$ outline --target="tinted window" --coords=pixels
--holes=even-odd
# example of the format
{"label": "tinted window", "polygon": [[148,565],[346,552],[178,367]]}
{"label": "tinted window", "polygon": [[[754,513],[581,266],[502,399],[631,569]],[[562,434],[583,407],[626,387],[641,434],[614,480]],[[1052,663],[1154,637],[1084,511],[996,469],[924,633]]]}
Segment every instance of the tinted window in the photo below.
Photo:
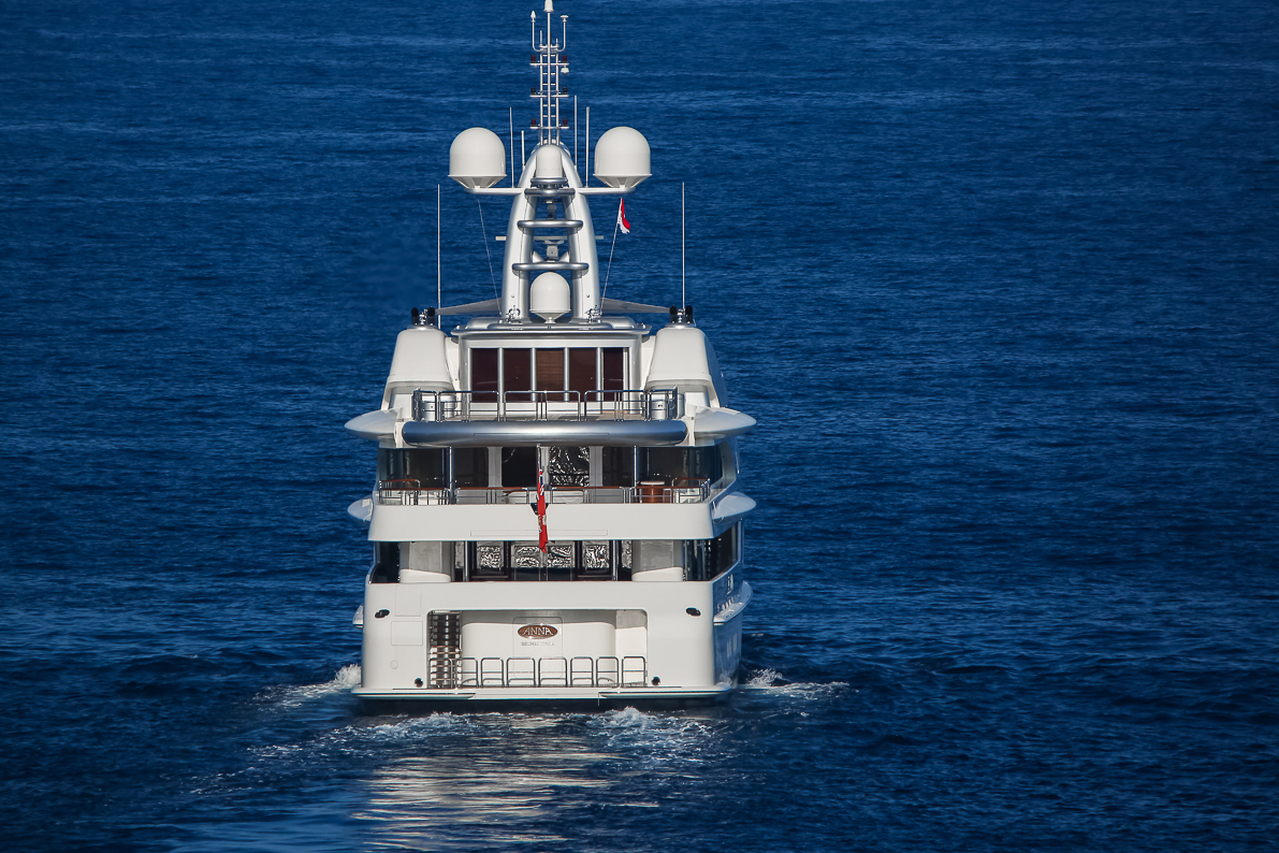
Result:
{"label": "tinted window", "polygon": [[564,349],[536,349],[535,353],[536,361],[536,390],[561,390],[565,389],[564,374]]}
{"label": "tinted window", "polygon": [[399,481],[400,488],[437,488],[444,485],[444,451],[435,449],[383,449],[379,450],[378,478],[383,481]]}
{"label": "tinted window", "polygon": [[451,451],[453,455],[454,481],[457,486],[483,487],[488,485],[488,448],[457,448]]}
{"label": "tinted window", "polygon": [[511,348],[503,350],[503,377],[504,391],[527,391],[532,389],[532,373],[531,350],[527,348]]}
{"label": "tinted window", "polygon": [[603,372],[604,380],[601,388],[607,390],[621,390],[625,388],[625,358],[626,350],[622,348],[604,348],[602,352]]}
{"label": "tinted window", "polygon": [[476,402],[496,402],[496,392],[498,388],[498,349],[474,349],[471,354],[471,388],[475,393],[472,399]]}
{"label": "tinted window", "polygon": [[537,476],[537,450],[533,447],[502,447],[501,452],[501,485],[505,487],[520,488],[530,488],[536,486]]}
{"label": "tinted window", "polygon": [[602,447],[602,458],[601,485],[607,487],[629,487],[634,485],[634,462],[635,450],[630,447]]}
{"label": "tinted window", "polygon": [[574,348],[569,350],[569,388],[582,394],[598,388],[596,359],[598,350],[594,348]]}
{"label": "tinted window", "polygon": [[641,480],[659,480],[669,483],[681,480],[706,480],[715,483],[723,473],[720,452],[718,446],[687,448],[683,447],[661,448],[648,448],[643,451],[644,462]]}

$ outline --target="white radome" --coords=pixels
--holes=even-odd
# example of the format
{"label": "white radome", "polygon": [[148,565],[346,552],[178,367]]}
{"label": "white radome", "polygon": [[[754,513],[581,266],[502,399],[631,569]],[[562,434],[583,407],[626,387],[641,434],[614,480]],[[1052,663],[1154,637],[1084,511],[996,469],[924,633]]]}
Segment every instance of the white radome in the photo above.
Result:
{"label": "white radome", "polygon": [[506,176],[504,145],[499,137],[487,128],[473,127],[458,134],[450,146],[450,166],[449,177],[468,189],[485,189],[493,187]]}
{"label": "white radome", "polygon": [[649,144],[643,134],[630,127],[620,126],[609,130],[600,137],[595,148],[595,177],[607,186],[619,189],[632,189],[651,175],[651,161]]}
{"label": "white radome", "polygon": [[571,292],[569,282],[561,275],[554,272],[546,272],[539,275],[532,283],[530,289],[530,309],[532,313],[550,322],[571,311]]}

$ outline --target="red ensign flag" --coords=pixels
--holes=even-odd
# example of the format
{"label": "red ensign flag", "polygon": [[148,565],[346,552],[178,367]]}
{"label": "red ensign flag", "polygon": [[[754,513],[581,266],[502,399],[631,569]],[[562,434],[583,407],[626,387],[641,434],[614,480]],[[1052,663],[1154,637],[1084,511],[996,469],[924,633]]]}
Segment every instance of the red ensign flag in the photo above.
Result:
{"label": "red ensign flag", "polygon": [[617,224],[623,233],[630,234],[630,224],[625,215],[624,202],[624,197],[619,200],[619,208],[617,216]]}
{"label": "red ensign flag", "polygon": [[546,522],[546,497],[544,483],[544,470],[539,466],[538,470],[536,511],[539,525],[539,548],[543,553],[547,553],[548,537]]}

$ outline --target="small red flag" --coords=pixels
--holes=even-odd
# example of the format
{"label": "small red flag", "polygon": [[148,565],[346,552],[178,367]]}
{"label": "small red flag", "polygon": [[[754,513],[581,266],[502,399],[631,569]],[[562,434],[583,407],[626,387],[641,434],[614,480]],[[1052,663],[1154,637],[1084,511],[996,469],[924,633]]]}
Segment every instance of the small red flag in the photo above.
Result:
{"label": "small red flag", "polygon": [[624,197],[619,200],[619,208],[617,218],[617,224],[623,233],[630,234],[630,224],[625,215],[624,202]]}

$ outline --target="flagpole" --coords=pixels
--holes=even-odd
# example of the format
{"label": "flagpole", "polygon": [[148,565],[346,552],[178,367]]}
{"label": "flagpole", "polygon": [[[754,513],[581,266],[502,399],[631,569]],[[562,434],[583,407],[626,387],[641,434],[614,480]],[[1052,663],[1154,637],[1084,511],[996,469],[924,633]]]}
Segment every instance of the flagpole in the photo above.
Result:
{"label": "flagpole", "polygon": [[611,268],[618,231],[622,224],[623,217],[622,212],[624,201],[624,196],[619,202],[619,211],[615,221],[615,227],[610,248],[609,261],[606,271],[606,279],[601,294],[601,299],[606,295],[608,283],[611,276]]}

